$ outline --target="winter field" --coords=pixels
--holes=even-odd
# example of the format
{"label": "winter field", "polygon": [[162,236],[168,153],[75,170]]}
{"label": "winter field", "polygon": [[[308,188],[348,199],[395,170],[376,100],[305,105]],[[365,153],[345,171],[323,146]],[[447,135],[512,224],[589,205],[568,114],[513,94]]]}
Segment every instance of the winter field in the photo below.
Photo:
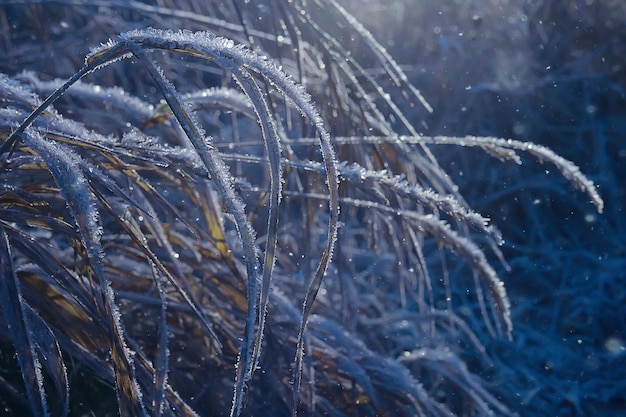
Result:
{"label": "winter field", "polygon": [[626,7],[622,1],[420,0],[133,1],[0,1],[0,416],[532,416],[622,416],[626,411]]}

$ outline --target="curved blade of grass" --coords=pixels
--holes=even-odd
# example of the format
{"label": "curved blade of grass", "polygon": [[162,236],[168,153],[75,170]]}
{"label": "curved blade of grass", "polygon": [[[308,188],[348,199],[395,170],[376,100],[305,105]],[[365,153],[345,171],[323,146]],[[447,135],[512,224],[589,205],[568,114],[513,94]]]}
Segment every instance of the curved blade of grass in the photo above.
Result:
{"label": "curved blade of grass", "polygon": [[[500,158],[506,157],[506,150],[516,150],[528,153],[541,162],[547,161],[555,165],[562,175],[571,183],[573,187],[587,194],[599,213],[603,213],[604,203],[598,192],[593,182],[586,177],[574,163],[556,154],[551,150],[545,146],[529,142],[515,140],[490,137],[478,137],[474,136],[454,137],[441,136],[429,137],[417,136],[419,137],[402,137],[403,142],[406,140],[414,142],[441,144],[450,144],[460,146],[478,146],[485,150],[490,149]],[[512,159],[516,162],[521,162],[516,155],[509,155],[508,158]]]}
{"label": "curved blade of grass", "polygon": [[282,187],[281,176],[282,178],[280,140],[273,117],[258,85],[248,72],[233,64],[229,69],[252,103],[260,125],[268,156],[270,169],[270,182],[269,209],[267,229],[267,235],[263,268],[261,290],[257,318],[258,328],[253,350],[250,372],[250,377],[258,363],[262,339],[264,331],[267,306],[271,284],[273,268],[274,268],[277,239],[279,209]]}
{"label": "curved blade of grass", "polygon": [[99,213],[96,207],[96,200],[90,189],[87,181],[80,171],[79,157],[69,150],[60,145],[48,141],[36,132],[30,131],[25,137],[27,145],[37,152],[46,163],[66,202],[78,229],[84,249],[100,290],[100,302],[104,312],[110,338],[110,350],[115,374],[116,390],[120,415],[141,416],[146,415],[141,398],[141,393],[137,382],[131,353],[126,346],[124,332],[119,312],[115,303],[113,291],[104,273],[103,254],[100,239],[102,231],[99,225]]}
{"label": "curved blade of grass", "polygon": [[[269,160],[270,172],[269,212],[267,223],[267,234],[261,282],[261,287],[256,315],[257,328],[254,341],[243,340],[244,347],[251,343],[252,353],[249,360],[244,350],[240,355],[240,361],[237,368],[242,368],[243,380],[236,382],[233,414],[238,416],[243,398],[243,384],[250,379],[254,370],[258,364],[264,331],[267,307],[275,258],[278,224],[279,209],[281,194],[281,181],[280,138],[272,115],[257,83],[247,70],[233,60],[223,56],[214,58],[220,66],[229,71],[246,95],[251,103],[261,130]],[[252,320],[253,316],[248,315],[248,321]],[[247,323],[246,326],[254,326],[254,323]]]}
{"label": "curved blade of grass", "polygon": [[254,243],[254,232],[246,217],[242,202],[235,194],[232,184],[232,180],[227,168],[212,145],[208,142],[199,126],[190,113],[186,109],[172,86],[146,55],[137,43],[131,49],[134,55],[145,65],[171,109],[177,120],[208,170],[214,182],[218,192],[222,197],[229,212],[234,216],[244,249],[248,278],[248,316],[241,350],[244,354],[238,360],[237,374],[235,392],[235,400],[232,409],[237,410],[234,415],[238,415],[242,402],[243,392],[245,383],[251,373],[252,342],[256,337],[254,324],[256,320],[259,272],[257,252]]}
{"label": "curved blade of grass", "polygon": [[[338,190],[338,177],[335,157],[329,135],[319,114],[305,90],[285,74],[273,63],[240,46],[236,46],[230,41],[205,33],[174,33],[151,29],[147,31],[132,31],[122,35],[122,39],[137,42],[132,50],[140,60],[144,61],[167,101],[191,141],[205,161],[210,172],[214,171],[211,166],[218,157],[209,155],[216,150],[206,144],[199,129],[189,114],[184,109],[166,79],[150,64],[140,48],[157,48],[186,53],[200,58],[211,59],[218,63],[230,64],[225,57],[257,73],[271,83],[306,116],[317,129],[320,139],[320,146],[325,166],[330,197],[329,201],[330,217],[328,227],[327,242],[314,275],[307,285],[307,291],[304,299],[302,320],[296,358],[294,392],[299,386],[303,345],[303,336],[309,314],[330,261],[337,234],[339,209]],[[246,334],[254,335],[254,329],[247,329]],[[215,173],[223,176],[224,170],[216,170]],[[238,375],[245,371],[240,366],[237,371]],[[228,187],[224,187],[220,192],[223,196]],[[249,270],[249,277],[253,276]],[[220,159],[219,164],[224,165]]]}

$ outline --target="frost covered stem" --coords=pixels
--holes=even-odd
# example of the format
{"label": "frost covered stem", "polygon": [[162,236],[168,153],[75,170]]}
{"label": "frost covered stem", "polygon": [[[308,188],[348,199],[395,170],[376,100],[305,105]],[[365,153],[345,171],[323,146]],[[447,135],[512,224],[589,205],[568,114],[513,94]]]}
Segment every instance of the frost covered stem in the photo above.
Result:
{"label": "frost covered stem", "polygon": [[130,43],[130,48],[133,54],[144,64],[160,90],[178,122],[197,152],[215,183],[217,191],[224,200],[227,210],[234,216],[237,228],[241,238],[246,261],[248,280],[248,313],[240,355],[238,362],[233,415],[238,415],[241,407],[243,387],[251,374],[249,358],[253,349],[249,342],[255,340],[255,326],[259,285],[259,267],[256,249],[254,231],[247,220],[242,203],[235,194],[227,167],[219,157],[216,150],[207,142],[202,131],[190,114],[185,108],[173,87],[150,60],[139,44]]}

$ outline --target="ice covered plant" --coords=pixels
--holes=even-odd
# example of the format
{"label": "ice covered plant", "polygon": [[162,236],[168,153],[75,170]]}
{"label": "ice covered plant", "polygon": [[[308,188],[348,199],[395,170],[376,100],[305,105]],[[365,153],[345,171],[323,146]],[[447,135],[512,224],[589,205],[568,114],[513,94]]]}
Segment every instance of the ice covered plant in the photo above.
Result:
{"label": "ice covered plant", "polygon": [[[479,147],[496,158],[521,163],[520,151],[555,166],[602,211],[602,202],[594,187],[573,164],[539,145],[489,137],[421,137],[398,103],[341,46],[338,40],[295,4],[279,2],[285,30],[294,36],[299,81],[318,78],[329,106],[317,104],[300,82],[260,52],[211,33],[149,29],[126,32],[88,54],[84,66],[66,81],[42,82],[32,73],[0,78],[2,178],[0,200],[1,315],[18,358],[29,408],[35,415],[70,414],[70,367],[81,362],[101,378],[114,383],[119,415],[287,415],[299,412],[371,415],[449,415],[454,412],[510,414],[509,410],[485,390],[456,353],[445,348],[447,337],[462,338],[484,355],[480,341],[451,307],[454,283],[447,282],[448,270],[430,272],[433,253],[445,258],[443,248],[461,256],[476,279],[473,291],[485,326],[494,334],[512,334],[509,303],[502,283],[473,233],[496,250],[502,238],[488,220],[467,206],[427,146]],[[127,90],[85,83],[82,79],[126,58],[148,75],[162,102],[146,103]],[[391,77],[393,85],[411,105],[429,106],[383,48],[334,1],[324,1],[355,30]],[[169,77],[162,65],[172,63],[163,53],[184,58],[183,63],[227,74],[235,83],[181,94],[182,80]],[[462,405],[434,393],[439,380],[463,398]],[[321,35],[319,50],[310,44],[305,30]],[[231,136],[212,137],[206,130],[230,131]],[[381,347],[367,335],[377,335],[389,345]],[[433,273],[442,274],[443,286],[434,285]],[[385,333],[391,323],[397,327],[397,337]],[[59,110],[66,105],[73,110],[66,116]],[[446,291],[443,308],[438,307],[442,291]],[[112,118],[101,124],[105,110]],[[307,66],[306,59],[324,64]]]}

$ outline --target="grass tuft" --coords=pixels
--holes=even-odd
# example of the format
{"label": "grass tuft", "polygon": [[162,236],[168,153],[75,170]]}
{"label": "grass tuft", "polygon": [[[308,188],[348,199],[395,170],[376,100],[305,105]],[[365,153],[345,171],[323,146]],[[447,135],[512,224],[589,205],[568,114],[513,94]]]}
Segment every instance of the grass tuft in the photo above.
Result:
{"label": "grass tuft", "polygon": [[[573,162],[534,142],[476,134],[430,135],[427,120],[437,113],[399,63],[349,10],[334,0],[280,2],[168,2],[168,6],[135,2],[30,2],[0,7],[0,19],[14,22],[4,40],[0,81],[0,256],[1,266],[0,359],[15,352],[13,368],[0,365],[1,404],[9,414],[159,416],[342,415],[515,415],[517,410],[489,384],[507,377],[490,348],[497,343],[515,346],[517,314],[498,271],[508,268],[502,254],[507,237],[492,220],[467,203],[453,175],[444,167],[441,148],[465,154],[476,148],[501,162],[520,164],[530,157],[552,166],[601,213],[605,205],[594,184]],[[75,52],[109,39],[82,55]],[[35,42],[23,37],[34,32]]]}

